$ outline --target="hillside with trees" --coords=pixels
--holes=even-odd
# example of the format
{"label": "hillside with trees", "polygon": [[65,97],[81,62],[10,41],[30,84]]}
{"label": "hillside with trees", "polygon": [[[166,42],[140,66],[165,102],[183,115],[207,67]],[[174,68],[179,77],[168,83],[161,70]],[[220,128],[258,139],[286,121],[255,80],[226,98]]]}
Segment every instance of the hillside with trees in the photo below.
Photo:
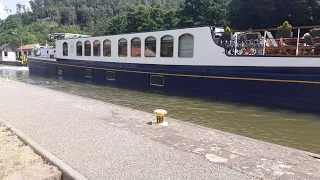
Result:
{"label": "hillside with trees", "polygon": [[9,16],[4,20],[0,20],[0,44],[6,43],[10,43],[17,47],[20,43],[20,38],[10,32],[18,32],[23,38],[23,44],[36,43],[44,43],[48,38],[48,34],[55,32],[82,33],[82,34],[103,35],[136,32],[164,30],[167,29],[212,25],[229,26],[234,29],[263,28],[277,27],[287,20],[294,26],[309,25],[320,25],[320,0],[31,0],[29,10],[25,5],[19,4],[16,5],[16,13]]}

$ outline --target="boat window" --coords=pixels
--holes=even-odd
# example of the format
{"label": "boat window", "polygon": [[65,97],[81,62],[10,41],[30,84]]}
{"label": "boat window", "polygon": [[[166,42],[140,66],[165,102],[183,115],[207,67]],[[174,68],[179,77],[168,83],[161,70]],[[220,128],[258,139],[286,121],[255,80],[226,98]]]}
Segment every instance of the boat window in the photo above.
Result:
{"label": "boat window", "polygon": [[77,48],[77,56],[82,56],[83,52],[82,54],[82,42],[80,41],[78,41],[76,46]]}
{"label": "boat window", "polygon": [[94,56],[101,56],[101,44],[99,40],[97,40],[93,42],[93,50]]}
{"label": "boat window", "polygon": [[103,43],[103,55],[106,57],[110,57],[111,55],[111,41],[109,40],[104,40]]}
{"label": "boat window", "polygon": [[164,86],[164,77],[163,76],[155,75],[150,75],[150,84],[154,86]]}
{"label": "boat window", "polygon": [[145,57],[156,57],[156,38],[151,36],[149,38],[148,36],[145,40]]}
{"label": "boat window", "polygon": [[127,40],[123,38],[119,40],[118,49],[118,56],[121,57],[127,57]]}
{"label": "boat window", "polygon": [[161,57],[173,57],[174,40],[172,36],[168,35],[161,37]]}
{"label": "boat window", "polygon": [[91,69],[85,69],[84,74],[86,78],[92,78]]}
{"label": "boat window", "polygon": [[107,71],[106,74],[106,79],[108,80],[115,81],[116,78],[115,75],[116,77],[115,73],[116,72],[111,71]]}
{"label": "boat window", "polygon": [[179,37],[179,49],[178,56],[181,57],[193,57],[194,45],[194,36],[190,34],[184,34]]}
{"label": "boat window", "polygon": [[85,56],[91,56],[91,42],[90,41],[86,41],[85,44]]}
{"label": "boat window", "polygon": [[58,73],[57,71],[58,75],[62,75],[63,73],[63,69],[59,67],[58,68]]}
{"label": "boat window", "polygon": [[133,38],[131,41],[131,57],[141,57],[141,39],[136,37],[137,38]]}

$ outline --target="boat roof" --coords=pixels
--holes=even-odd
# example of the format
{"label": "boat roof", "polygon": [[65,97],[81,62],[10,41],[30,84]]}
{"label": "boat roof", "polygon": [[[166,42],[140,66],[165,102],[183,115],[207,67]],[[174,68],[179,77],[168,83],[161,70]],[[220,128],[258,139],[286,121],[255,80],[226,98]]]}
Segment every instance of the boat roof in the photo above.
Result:
{"label": "boat roof", "polygon": [[49,38],[53,40],[68,39],[80,38],[85,37],[92,37],[92,35],[77,34],[69,33],[51,33],[53,34],[49,34]]}
{"label": "boat roof", "polygon": [[[73,36],[65,36],[69,38],[65,38],[66,39],[75,39],[91,37],[95,37],[112,36],[119,36],[123,35],[136,34],[151,33],[168,31],[176,31],[188,29],[206,28],[212,28],[210,27],[216,28],[220,28],[218,29],[222,28],[223,29],[222,27],[206,26],[201,26],[197,27],[181,28],[169,29],[163,30],[151,31],[139,32],[123,33],[116,34],[100,35],[87,35],[75,36],[71,37]],[[64,40],[64,38],[61,39],[56,39],[59,40]],[[60,34],[58,33],[52,33],[55,34]],[[59,37],[61,37],[60,35]]]}

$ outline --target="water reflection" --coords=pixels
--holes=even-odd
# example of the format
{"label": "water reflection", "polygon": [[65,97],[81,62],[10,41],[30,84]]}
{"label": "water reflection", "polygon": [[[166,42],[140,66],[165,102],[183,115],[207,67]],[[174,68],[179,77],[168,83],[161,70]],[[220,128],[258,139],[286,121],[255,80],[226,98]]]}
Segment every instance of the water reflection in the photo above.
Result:
{"label": "water reflection", "polygon": [[116,88],[82,83],[78,83],[67,81],[33,76],[29,76],[27,69],[17,69],[0,67],[0,72],[2,76],[8,76],[12,79],[62,91],[78,95],[96,99],[119,105],[133,108],[152,113],[155,108],[163,108],[168,110],[170,117],[187,121],[209,127],[257,139],[304,150],[320,154],[320,119],[319,115],[311,114],[305,114],[281,110],[273,110],[237,104],[232,104],[202,100],[203,99],[172,96],[147,92]]}

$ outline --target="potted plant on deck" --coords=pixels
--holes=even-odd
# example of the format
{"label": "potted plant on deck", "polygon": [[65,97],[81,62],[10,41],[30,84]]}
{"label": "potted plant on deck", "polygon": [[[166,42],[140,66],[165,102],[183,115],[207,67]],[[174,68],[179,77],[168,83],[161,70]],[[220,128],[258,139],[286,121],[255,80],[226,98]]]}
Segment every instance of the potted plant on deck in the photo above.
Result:
{"label": "potted plant on deck", "polygon": [[292,37],[292,31],[291,33],[292,25],[287,21],[285,21],[282,26],[278,27],[278,30],[276,36],[277,39],[282,37],[283,38],[288,38]]}
{"label": "potted plant on deck", "polygon": [[226,27],[223,34],[222,33],[221,40],[224,41],[230,41],[231,37],[231,30],[229,26],[226,26]]}

